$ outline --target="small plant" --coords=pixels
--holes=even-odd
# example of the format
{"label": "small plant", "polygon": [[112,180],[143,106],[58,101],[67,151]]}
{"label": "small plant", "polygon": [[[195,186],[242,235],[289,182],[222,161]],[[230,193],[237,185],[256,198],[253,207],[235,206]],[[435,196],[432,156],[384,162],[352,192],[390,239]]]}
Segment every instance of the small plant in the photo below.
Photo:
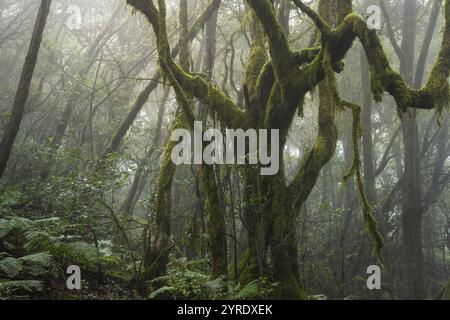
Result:
{"label": "small plant", "polygon": [[185,259],[180,259],[169,263],[167,275],[153,280],[149,283],[151,287],[162,284],[163,285],[151,292],[149,296],[150,299],[185,299],[189,300],[216,299],[244,300],[249,299],[269,299],[277,284],[271,282],[265,278],[253,281],[245,285],[237,284],[231,281],[227,282],[222,278],[214,279],[202,272],[199,267],[205,261],[201,260],[189,261]]}

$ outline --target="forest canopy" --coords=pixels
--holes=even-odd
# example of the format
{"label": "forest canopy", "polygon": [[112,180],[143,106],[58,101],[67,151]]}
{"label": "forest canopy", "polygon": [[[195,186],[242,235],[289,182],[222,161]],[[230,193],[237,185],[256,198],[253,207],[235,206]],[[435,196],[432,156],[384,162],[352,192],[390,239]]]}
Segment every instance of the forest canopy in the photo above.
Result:
{"label": "forest canopy", "polygon": [[291,0],[17,0],[0,2],[0,299],[310,299],[450,299],[449,107],[450,39],[450,0],[315,0],[311,1]]}

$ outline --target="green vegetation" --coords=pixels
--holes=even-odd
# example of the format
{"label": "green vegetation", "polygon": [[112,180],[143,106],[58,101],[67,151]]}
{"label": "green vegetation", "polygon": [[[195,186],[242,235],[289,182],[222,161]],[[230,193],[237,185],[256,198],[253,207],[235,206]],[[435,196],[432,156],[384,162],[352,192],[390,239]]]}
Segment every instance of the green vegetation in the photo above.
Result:
{"label": "green vegetation", "polygon": [[[320,0],[307,4],[300,0],[123,0],[77,1],[74,16],[67,17],[71,0],[0,2],[0,299],[432,299],[448,299],[450,271],[449,132],[450,0],[381,0],[381,28],[373,31],[366,22],[368,1]],[[225,134],[227,129],[279,130],[279,171],[271,176],[260,175],[262,165],[175,165],[171,155],[178,142],[169,138],[176,129],[193,130],[194,121],[201,121],[204,128],[216,128]],[[371,264],[382,267],[382,290],[372,292],[366,287],[367,269]],[[68,266],[81,267],[81,290],[70,290],[66,284]],[[250,159],[249,141],[244,154]]]}

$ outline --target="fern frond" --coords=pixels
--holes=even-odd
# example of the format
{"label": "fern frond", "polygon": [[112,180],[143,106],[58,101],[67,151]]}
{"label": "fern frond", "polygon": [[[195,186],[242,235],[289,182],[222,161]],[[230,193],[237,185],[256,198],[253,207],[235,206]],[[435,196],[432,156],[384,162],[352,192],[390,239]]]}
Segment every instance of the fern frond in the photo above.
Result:
{"label": "fern frond", "polygon": [[18,259],[26,267],[26,271],[33,276],[48,274],[56,275],[60,269],[59,267],[53,259],[53,258],[49,253],[45,252],[41,252],[39,253],[33,254],[22,257]]}
{"label": "fern frond", "polygon": [[50,251],[52,246],[52,242],[56,241],[49,233],[42,231],[30,230],[25,233],[26,240],[28,241],[24,244],[24,248],[29,252],[35,252],[40,250],[45,251]]}
{"label": "fern frond", "polygon": [[12,294],[18,291],[35,292],[37,292],[42,291],[43,287],[43,283],[42,281],[34,280],[14,280],[0,279],[0,295],[4,296],[5,295],[7,296]]}
{"label": "fern frond", "polygon": [[258,293],[259,289],[258,281],[256,280],[255,280],[242,287],[239,285],[237,286],[239,287],[235,288],[235,291],[232,295],[232,299],[236,300],[240,300],[249,299],[250,297],[254,297]]}
{"label": "fern frond", "polygon": [[24,231],[28,230],[31,226],[32,221],[24,218],[13,218],[8,220],[4,219],[0,219],[0,238],[2,238],[8,235],[11,231],[15,230]]}
{"label": "fern frond", "polygon": [[166,286],[164,286],[150,293],[148,297],[150,299],[155,299],[159,297],[160,296],[170,296],[174,295],[175,290],[176,291],[174,287]]}
{"label": "fern frond", "polygon": [[23,266],[22,262],[18,259],[11,257],[7,257],[1,260],[0,261],[0,274],[4,274],[5,275],[9,278],[14,278],[18,276],[23,270]]}
{"label": "fern frond", "polygon": [[99,258],[97,254],[96,248],[88,243],[79,241],[80,242],[75,242],[66,244],[62,243],[60,245],[54,246],[50,252],[55,256],[59,257],[64,261],[70,262],[72,264],[76,264],[84,268],[90,270],[94,270],[98,268]]}

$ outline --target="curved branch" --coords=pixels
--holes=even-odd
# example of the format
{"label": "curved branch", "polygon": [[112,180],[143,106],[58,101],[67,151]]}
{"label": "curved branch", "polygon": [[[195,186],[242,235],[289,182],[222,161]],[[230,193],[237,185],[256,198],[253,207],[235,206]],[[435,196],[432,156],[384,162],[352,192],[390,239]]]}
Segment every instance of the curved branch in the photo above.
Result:
{"label": "curved branch", "polygon": [[324,36],[328,35],[331,33],[331,29],[329,25],[324,21],[322,19],[319,15],[318,13],[317,13],[308,6],[304,4],[301,0],[293,0],[294,4],[303,12],[309,17],[311,18],[317,27]]}
{"label": "curved branch", "polygon": [[[425,87],[419,90],[410,88],[399,74],[392,69],[386,56],[382,45],[375,31],[368,28],[365,21],[359,16],[355,14],[349,15],[339,27],[332,34],[328,41],[332,60],[334,64],[342,60],[345,56],[356,38],[360,40],[363,46],[371,68],[372,84],[372,89],[375,101],[380,101],[384,92],[388,92],[395,99],[397,106],[401,111],[406,111],[407,107],[418,109],[436,109],[441,110],[449,104],[449,89],[448,80],[450,68],[450,0],[445,0],[445,17],[446,21],[444,29],[441,50]],[[320,57],[317,57],[299,76],[296,80],[297,84],[297,96],[303,96],[325,78],[325,74]]]}
{"label": "curved branch", "polygon": [[289,75],[292,74],[293,54],[289,45],[285,31],[278,21],[273,5],[269,0],[245,0],[253,10],[261,23],[269,43],[270,51],[275,73],[278,81],[284,84],[289,80]]}
{"label": "curved branch", "polygon": [[[159,59],[161,67],[166,66],[165,72],[174,77],[183,91],[199,99],[201,102],[215,110],[227,125],[232,128],[242,127],[246,128],[247,114],[235,105],[232,100],[209,82],[205,80],[199,75],[195,75],[187,72],[180,67],[173,59],[170,54],[169,44],[164,26],[160,25],[159,19],[163,16],[164,12],[158,12],[155,17],[153,1],[140,0],[128,0],[126,2],[143,13],[152,26],[157,37]],[[220,0],[212,0],[203,16],[209,15],[217,9],[220,4]],[[197,30],[194,26],[191,30]],[[161,10],[164,6],[159,6]],[[202,24],[196,26],[200,28]],[[160,30],[162,26],[164,30]]]}

